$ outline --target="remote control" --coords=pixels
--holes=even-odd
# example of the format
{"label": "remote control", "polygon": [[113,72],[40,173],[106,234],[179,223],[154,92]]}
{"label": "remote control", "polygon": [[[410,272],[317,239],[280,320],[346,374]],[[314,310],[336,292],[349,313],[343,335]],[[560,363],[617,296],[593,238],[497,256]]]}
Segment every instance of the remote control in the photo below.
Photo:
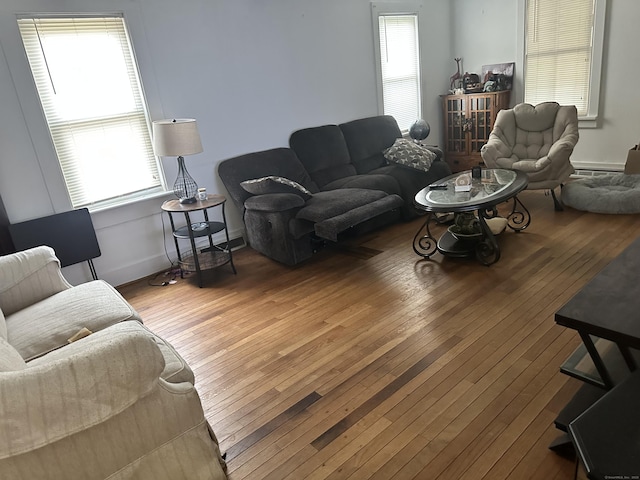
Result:
{"label": "remote control", "polygon": [[429,186],[430,191],[431,190],[445,190],[447,189],[447,185],[445,184],[433,184]]}

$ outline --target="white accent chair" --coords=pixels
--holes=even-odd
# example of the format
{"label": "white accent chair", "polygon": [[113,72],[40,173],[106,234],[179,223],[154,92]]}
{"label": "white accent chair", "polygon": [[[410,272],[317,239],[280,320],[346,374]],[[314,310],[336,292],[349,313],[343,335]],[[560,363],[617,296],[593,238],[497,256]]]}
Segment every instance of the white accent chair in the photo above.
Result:
{"label": "white accent chair", "polygon": [[505,168],[525,171],[529,180],[528,189],[543,189],[551,192],[556,210],[562,210],[562,206],[555,194],[554,189],[558,186],[562,187],[575,171],[570,161],[570,157],[579,137],[577,111],[576,106],[562,106],[555,102],[545,102],[535,106],[524,103],[518,104],[514,108],[502,110],[498,112],[494,126],[487,143],[481,148],[481,154],[486,166],[490,168]]}

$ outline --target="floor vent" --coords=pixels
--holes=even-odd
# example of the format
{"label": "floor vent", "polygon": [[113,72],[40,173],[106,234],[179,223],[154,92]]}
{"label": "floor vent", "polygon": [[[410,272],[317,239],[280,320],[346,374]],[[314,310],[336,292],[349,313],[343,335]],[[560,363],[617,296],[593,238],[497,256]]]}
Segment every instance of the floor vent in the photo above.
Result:
{"label": "floor vent", "polygon": [[[235,250],[246,246],[246,244],[245,239],[241,236],[230,240],[229,242],[232,250]],[[223,242],[220,246],[221,246],[225,245],[224,244]]]}
{"label": "floor vent", "polygon": [[580,169],[576,169],[575,173],[571,176],[574,178],[585,177],[590,177],[616,174],[621,173],[616,171],[602,170],[594,170]]}

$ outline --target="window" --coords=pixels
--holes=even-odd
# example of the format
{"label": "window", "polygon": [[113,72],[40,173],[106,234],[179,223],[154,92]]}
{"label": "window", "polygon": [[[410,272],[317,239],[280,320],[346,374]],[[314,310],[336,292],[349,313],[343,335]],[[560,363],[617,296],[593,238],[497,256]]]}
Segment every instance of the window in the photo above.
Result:
{"label": "window", "polygon": [[137,69],[122,16],[58,18],[18,18],[18,24],[39,97],[73,208],[87,207],[96,208],[121,203],[144,194],[164,190],[158,161],[153,152],[148,117]]}
{"label": "window", "polygon": [[407,131],[414,122],[421,117],[420,63],[419,58],[418,27],[418,15],[414,13],[385,13],[377,5],[373,4],[374,29],[376,41],[376,56],[379,78],[378,78],[382,109],[382,113],[391,115],[396,119],[401,130]]}
{"label": "window", "polygon": [[605,7],[605,0],[526,0],[525,14],[524,101],[534,104],[546,101],[556,101],[561,104],[577,106],[579,118],[595,120],[598,110]]}

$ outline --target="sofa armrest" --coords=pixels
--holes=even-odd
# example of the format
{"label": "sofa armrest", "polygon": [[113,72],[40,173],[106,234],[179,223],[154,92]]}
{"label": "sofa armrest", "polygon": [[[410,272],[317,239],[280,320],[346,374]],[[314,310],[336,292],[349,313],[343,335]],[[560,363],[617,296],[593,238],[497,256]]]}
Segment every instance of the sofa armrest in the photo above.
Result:
{"label": "sofa armrest", "polygon": [[5,315],[9,315],[28,306],[71,287],[62,274],[60,264],[53,249],[47,246],[41,246],[0,257],[0,307]]}
{"label": "sofa armrest", "polygon": [[0,437],[0,459],[30,451],[92,427],[120,413],[149,393],[158,385],[160,374],[164,367],[164,359],[153,339],[143,331],[137,332],[122,330],[114,326],[72,344],[42,358],[32,367],[30,362],[25,370],[3,373],[0,378],[0,431],[5,432]]}

